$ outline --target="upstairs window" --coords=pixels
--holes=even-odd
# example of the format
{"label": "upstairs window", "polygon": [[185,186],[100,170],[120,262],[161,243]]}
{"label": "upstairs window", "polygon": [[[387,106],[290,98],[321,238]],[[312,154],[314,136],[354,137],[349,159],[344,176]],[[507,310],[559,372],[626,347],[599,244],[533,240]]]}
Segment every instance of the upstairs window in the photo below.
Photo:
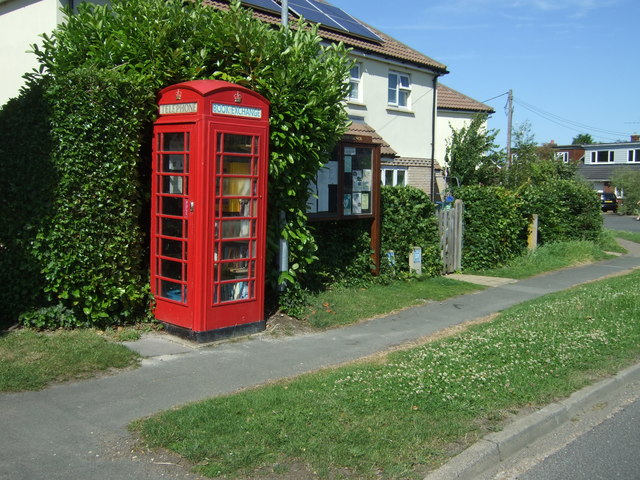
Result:
{"label": "upstairs window", "polygon": [[569,152],[557,152],[556,154],[556,158],[557,160],[561,160],[564,163],[569,163]]}
{"label": "upstairs window", "polygon": [[603,151],[591,151],[591,163],[612,163],[614,160],[614,152],[605,150]]}
{"label": "upstairs window", "polygon": [[361,80],[361,65],[358,63],[353,66],[350,71],[350,77],[349,81],[350,87],[349,91],[348,100],[355,102],[361,102],[362,98],[361,93],[362,93]]}
{"label": "upstairs window", "polygon": [[637,149],[633,150],[629,150],[628,153],[628,162],[640,162],[640,149]]}
{"label": "upstairs window", "polygon": [[411,90],[411,84],[409,75],[396,72],[389,72],[388,79],[388,104],[395,107],[408,108]]}

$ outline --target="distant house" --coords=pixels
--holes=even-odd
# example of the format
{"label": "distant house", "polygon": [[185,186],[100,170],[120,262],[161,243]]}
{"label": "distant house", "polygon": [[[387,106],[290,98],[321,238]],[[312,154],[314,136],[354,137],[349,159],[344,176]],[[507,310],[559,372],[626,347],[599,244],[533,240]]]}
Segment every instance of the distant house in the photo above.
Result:
{"label": "distant house", "polygon": [[584,160],[584,156],[585,150],[583,145],[558,145],[552,141],[544,146],[551,148],[555,153],[557,159],[562,161],[565,163],[577,164],[581,164]]}
{"label": "distant house", "polygon": [[591,144],[583,145],[584,151],[584,162],[579,167],[579,172],[582,176],[593,184],[595,189],[599,191],[614,191],[610,183],[615,172],[623,168],[630,168],[640,170],[640,135],[632,135],[629,142]]}

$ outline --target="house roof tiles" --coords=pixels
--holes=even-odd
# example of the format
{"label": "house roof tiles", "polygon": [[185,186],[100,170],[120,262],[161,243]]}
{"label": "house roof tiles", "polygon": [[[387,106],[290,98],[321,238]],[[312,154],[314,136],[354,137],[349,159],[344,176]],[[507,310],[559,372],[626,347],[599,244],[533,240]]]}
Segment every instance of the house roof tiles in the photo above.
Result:
{"label": "house roof tiles", "polygon": [[373,142],[381,145],[381,156],[386,157],[397,157],[397,152],[371,127],[365,123],[352,122],[345,133],[346,135],[361,136],[371,136]]}
{"label": "house roof tiles", "polygon": [[[318,33],[324,40],[332,42],[341,42],[357,51],[376,54],[389,59],[431,70],[439,74],[449,73],[445,65],[409,47],[378,30],[364,23],[360,22],[381,38],[383,42],[377,42],[332,30],[320,25]],[[251,6],[255,17],[267,23],[276,25],[280,23],[280,16],[272,12],[262,12]],[[226,11],[229,7],[229,2],[224,0],[202,0],[204,4]],[[290,20],[295,21],[295,17],[289,14]],[[317,0],[323,3],[330,3],[323,0]]]}
{"label": "house roof tiles", "polygon": [[487,113],[495,113],[495,111],[490,107],[463,94],[441,83],[437,84],[437,103],[438,109],[453,110],[457,110]]}

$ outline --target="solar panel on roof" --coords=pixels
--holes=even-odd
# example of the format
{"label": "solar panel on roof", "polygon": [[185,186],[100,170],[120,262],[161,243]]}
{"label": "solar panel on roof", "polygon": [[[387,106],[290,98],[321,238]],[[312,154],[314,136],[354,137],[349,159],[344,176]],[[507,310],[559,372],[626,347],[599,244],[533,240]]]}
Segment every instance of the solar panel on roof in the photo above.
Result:
{"label": "solar panel on roof", "polygon": [[289,0],[289,9],[299,16],[304,17],[305,20],[323,25],[334,29],[345,30],[342,26],[334,21],[324,13],[306,0]]}
{"label": "solar panel on roof", "polygon": [[373,32],[359,22],[353,17],[343,10],[332,5],[316,2],[313,0],[309,0],[321,8],[326,15],[334,21],[342,26],[347,31],[355,35],[370,39],[377,41],[383,40]]}
{"label": "solar panel on roof", "polygon": [[380,42],[381,38],[376,35],[357,21],[356,19],[337,7],[312,0],[289,0],[289,7],[293,12],[309,21],[314,22],[333,29],[350,33],[357,36]]}
{"label": "solar panel on roof", "polygon": [[260,8],[267,11],[280,12],[282,7],[273,0],[242,0],[242,3],[245,4]]}

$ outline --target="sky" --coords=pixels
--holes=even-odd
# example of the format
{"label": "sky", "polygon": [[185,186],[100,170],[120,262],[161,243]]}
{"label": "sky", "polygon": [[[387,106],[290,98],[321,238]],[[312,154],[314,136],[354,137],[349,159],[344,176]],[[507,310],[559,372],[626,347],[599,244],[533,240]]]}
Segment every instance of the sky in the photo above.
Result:
{"label": "sky", "polygon": [[640,2],[636,0],[397,0],[393,1],[365,0],[328,0],[334,5],[418,51],[446,65],[450,73],[439,78],[440,82],[493,108],[495,112],[489,121],[489,128],[499,130],[496,142],[504,149],[507,139],[507,91],[512,90],[514,100],[513,129],[528,125],[537,143],[570,144],[576,135],[587,132],[598,142],[628,141],[631,134],[640,132]]}

